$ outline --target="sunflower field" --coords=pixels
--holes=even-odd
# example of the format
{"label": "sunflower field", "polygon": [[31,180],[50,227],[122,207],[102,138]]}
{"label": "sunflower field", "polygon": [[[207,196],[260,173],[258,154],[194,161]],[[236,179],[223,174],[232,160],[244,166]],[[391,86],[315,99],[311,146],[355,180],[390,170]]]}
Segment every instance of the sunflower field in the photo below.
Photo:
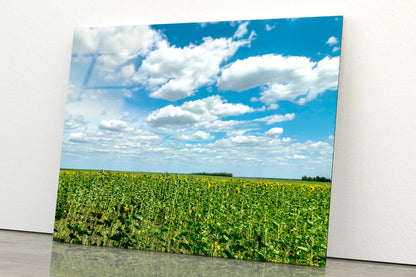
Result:
{"label": "sunflower field", "polygon": [[54,241],[62,242],[197,255],[321,266],[325,265],[330,194],[331,184],[325,183],[267,179],[259,179],[228,177],[200,176],[196,175],[83,170],[62,170],[60,174],[55,218]]}

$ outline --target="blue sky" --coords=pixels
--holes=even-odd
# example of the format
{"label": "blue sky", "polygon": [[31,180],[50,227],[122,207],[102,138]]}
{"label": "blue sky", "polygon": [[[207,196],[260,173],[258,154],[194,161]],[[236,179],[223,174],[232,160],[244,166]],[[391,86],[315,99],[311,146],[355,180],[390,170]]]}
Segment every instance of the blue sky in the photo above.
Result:
{"label": "blue sky", "polygon": [[66,112],[61,168],[74,168],[186,173],[197,172],[232,172],[235,176],[289,178],[299,178],[304,175],[331,177],[342,21],[342,17],[307,18],[136,26],[81,28],[75,30]]}

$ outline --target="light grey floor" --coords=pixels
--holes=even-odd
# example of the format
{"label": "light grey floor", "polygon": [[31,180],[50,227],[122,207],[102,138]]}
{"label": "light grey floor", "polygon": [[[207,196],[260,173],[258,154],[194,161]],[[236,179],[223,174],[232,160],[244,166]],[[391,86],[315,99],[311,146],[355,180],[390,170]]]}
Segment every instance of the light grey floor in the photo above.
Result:
{"label": "light grey floor", "polygon": [[171,276],[310,276],[314,277],[323,276],[377,276],[381,277],[388,276],[416,276],[416,266],[399,265],[335,259],[328,258],[326,268],[255,262],[192,256],[120,249],[66,244],[52,242],[52,235],[0,230],[0,277],[28,276],[32,277],[53,276],[59,277],[64,276],[68,277],[89,276]]}

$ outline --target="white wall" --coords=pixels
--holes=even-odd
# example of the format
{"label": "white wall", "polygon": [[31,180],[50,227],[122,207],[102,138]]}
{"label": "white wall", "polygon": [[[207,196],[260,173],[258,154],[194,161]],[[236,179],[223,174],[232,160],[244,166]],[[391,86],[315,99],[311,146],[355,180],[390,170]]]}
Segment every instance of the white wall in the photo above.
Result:
{"label": "white wall", "polygon": [[302,0],[234,0],[230,1],[216,0],[205,1],[185,0],[124,0],[74,0],[68,1],[46,0],[19,0],[11,1],[1,0],[0,23],[0,228],[52,233],[58,176],[67,84],[68,80],[73,26],[119,25],[271,18],[336,15],[344,15],[340,84],[335,145],[335,158],[330,218],[328,256],[379,261],[416,264],[416,182],[414,176],[416,149],[413,141],[416,137],[416,93],[414,89],[416,78],[416,19],[416,2],[412,0],[393,1],[381,0],[318,0],[314,1]]}

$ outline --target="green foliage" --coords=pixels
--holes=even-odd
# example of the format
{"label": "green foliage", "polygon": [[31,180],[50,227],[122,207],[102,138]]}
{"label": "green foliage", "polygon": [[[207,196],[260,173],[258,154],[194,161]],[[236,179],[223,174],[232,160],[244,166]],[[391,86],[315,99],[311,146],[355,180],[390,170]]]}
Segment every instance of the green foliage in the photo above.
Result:
{"label": "green foliage", "polygon": [[278,180],[255,180],[236,178],[188,175],[61,170],[56,211],[54,240],[64,242],[189,254],[321,266],[325,265],[326,245],[330,192],[330,185],[322,183],[293,182]]}

